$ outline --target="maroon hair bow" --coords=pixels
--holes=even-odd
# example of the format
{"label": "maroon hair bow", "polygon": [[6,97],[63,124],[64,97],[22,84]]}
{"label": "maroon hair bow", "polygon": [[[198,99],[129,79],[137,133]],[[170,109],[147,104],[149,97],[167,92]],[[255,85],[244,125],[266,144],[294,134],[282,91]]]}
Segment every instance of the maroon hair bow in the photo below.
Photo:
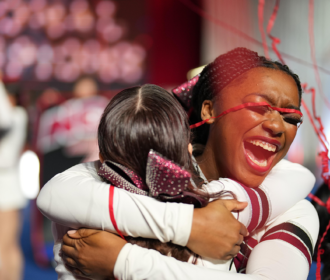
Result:
{"label": "maroon hair bow", "polygon": [[197,75],[188,81],[173,89],[172,92],[183,105],[185,108],[187,110],[191,108],[191,105],[192,93],[190,92],[194,86],[195,86],[199,79],[200,74]]}
{"label": "maroon hair bow", "polygon": [[189,191],[188,188],[191,176],[190,173],[175,163],[165,158],[157,152],[150,150],[148,156],[146,171],[146,184],[144,184],[142,178],[129,169],[117,163],[107,160],[103,163],[97,174],[117,187],[133,193],[148,196],[150,196],[162,201],[177,202],[181,202],[189,204],[193,204],[197,207],[206,206],[207,200]]}

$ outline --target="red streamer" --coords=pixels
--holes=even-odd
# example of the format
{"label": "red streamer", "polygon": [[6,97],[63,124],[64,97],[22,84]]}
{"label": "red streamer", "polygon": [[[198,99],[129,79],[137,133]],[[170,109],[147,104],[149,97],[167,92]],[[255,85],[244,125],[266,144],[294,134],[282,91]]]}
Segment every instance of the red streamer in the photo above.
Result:
{"label": "red streamer", "polygon": [[[197,5],[193,3],[189,0],[178,0],[181,2],[194,12],[201,16],[203,18],[233,33],[245,39],[246,40],[258,45],[262,45],[262,42],[261,42],[250,36],[230,25],[218,19],[207,13]],[[314,67],[313,64],[288,54],[281,52],[281,56],[285,57],[300,64],[304,65],[308,67]],[[328,70],[322,67],[318,66],[318,69],[327,74],[330,75],[330,70]],[[274,49],[272,50],[276,53]]]}
{"label": "red streamer", "polygon": [[267,33],[268,37],[272,40],[272,48],[275,53],[283,65],[284,64],[285,64],[283,59],[279,51],[278,50],[276,45],[280,43],[281,42],[279,38],[272,36],[270,33],[273,27],[276,20],[277,15],[280,1],[278,0],[276,0],[276,1],[273,12],[270,19],[269,19],[267,27]]}
{"label": "red streamer", "polygon": [[258,9],[258,16],[259,20],[258,21],[259,25],[259,29],[262,37],[262,42],[265,55],[266,58],[269,59],[270,59],[269,52],[268,53],[268,48],[266,40],[266,37],[263,26],[263,22],[264,10],[265,0],[259,0]]}
{"label": "red streamer", "polygon": [[[323,180],[327,183],[330,189],[330,182],[328,173],[329,171],[329,164],[328,149],[326,143],[328,144],[327,138],[324,133],[324,128],[322,123],[321,118],[316,115],[315,100],[315,89],[313,88],[307,89],[307,84],[302,84],[302,87],[306,93],[311,93],[312,97],[312,107],[313,117],[305,103],[302,99],[302,105],[306,111],[308,117],[313,127],[316,134],[324,149],[325,150],[319,153],[322,159],[322,176]],[[316,64],[315,53],[314,34],[313,30],[314,14],[314,0],[309,0],[309,32],[311,49],[311,53],[313,62],[313,66],[318,86],[324,100],[329,108],[328,101],[323,94],[322,87],[318,70],[318,66]],[[271,17],[268,23],[267,30],[267,34],[272,40],[272,47],[275,52],[282,63],[285,64],[283,59],[277,49],[276,45],[280,43],[280,40],[270,34],[272,28],[275,22],[279,5],[279,0],[276,0],[275,6]],[[318,247],[317,260],[317,266],[316,279],[321,280],[321,255],[325,252],[321,247],[325,237],[330,227],[330,221],[324,233],[323,234]],[[318,198],[312,194],[308,196],[321,206],[325,207],[330,214],[330,199],[329,197],[326,203],[325,203]],[[319,123],[319,129],[316,125],[314,119]]]}
{"label": "red streamer", "polygon": [[[313,67],[318,87],[326,106],[330,109],[330,103],[325,96],[323,90],[319,74],[319,70],[330,75],[330,71],[321,67],[316,64],[314,34],[314,0],[309,0],[309,33],[312,59],[313,63],[309,63],[303,60],[282,52],[282,54],[278,51],[277,46],[280,42],[280,39],[275,37],[270,34],[276,20],[277,14],[279,7],[280,0],[276,0],[275,6],[271,17],[268,22],[267,29],[267,34],[272,41],[272,49],[275,53],[280,61],[285,64],[283,57],[290,59],[298,63],[309,67]],[[301,101],[303,106],[320,141],[324,149],[325,150],[319,153],[322,159],[322,177],[329,187],[330,189],[330,182],[328,173],[329,171],[329,164],[328,149],[326,143],[329,144],[323,130],[323,125],[320,117],[317,117],[315,109],[315,89],[313,88],[307,89],[307,84],[302,85],[307,93],[312,93],[312,103],[313,117],[305,103],[304,100]],[[179,0],[184,4],[202,17],[216,24],[249,41],[264,47],[265,55],[268,56],[268,46],[264,37],[264,33],[262,28],[263,24],[263,16],[264,0],[259,0],[259,7],[258,11],[259,21],[259,28],[263,38],[263,42],[260,42],[237,29],[215,18],[201,9],[201,8],[194,4],[189,0]],[[317,264],[317,271],[316,276],[317,280],[321,279],[320,273],[321,265],[321,255],[325,252],[321,247],[322,243],[330,227],[330,221],[321,239],[318,247]],[[326,206],[328,211],[330,214],[330,198],[324,203],[311,194],[309,196],[316,202],[322,206]],[[191,126],[191,128],[197,127],[205,123],[209,119]],[[314,118],[319,124],[319,128],[315,125]],[[229,112],[224,112],[215,118],[219,117]],[[231,110],[236,111],[235,107]]]}
{"label": "red streamer", "polygon": [[210,118],[197,123],[190,126],[191,129],[198,127],[204,124],[211,119],[221,118],[223,116],[231,112],[234,112],[248,107],[265,106],[266,106],[281,113],[296,113],[300,115],[302,118],[303,114],[299,111],[294,109],[282,108],[274,107],[270,105],[266,102],[260,102],[256,103],[248,102],[249,103],[244,103],[240,105],[233,107],[223,112],[217,116],[213,117]]}

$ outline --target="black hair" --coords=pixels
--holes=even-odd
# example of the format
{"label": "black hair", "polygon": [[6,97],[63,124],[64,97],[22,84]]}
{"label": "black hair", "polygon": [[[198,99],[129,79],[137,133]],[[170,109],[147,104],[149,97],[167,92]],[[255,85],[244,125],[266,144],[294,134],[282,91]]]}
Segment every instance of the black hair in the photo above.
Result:
{"label": "black hair", "polygon": [[[256,67],[262,67],[279,70],[284,72],[293,78],[297,86],[299,95],[299,107],[301,102],[302,89],[299,77],[291,71],[287,65],[283,65],[281,62],[269,60],[262,56],[258,56],[257,53],[244,48],[237,48],[229,52],[216,58],[214,61],[206,66],[201,73],[198,81],[193,88],[192,97],[192,105],[194,109],[194,114],[191,115],[190,120],[191,124],[201,121],[201,113],[202,105],[205,100],[214,100],[215,97],[219,95],[224,87],[229,84],[234,84],[237,80],[236,78],[247,71]],[[204,124],[194,130],[194,143],[205,145],[207,141],[209,132],[209,124]]]}

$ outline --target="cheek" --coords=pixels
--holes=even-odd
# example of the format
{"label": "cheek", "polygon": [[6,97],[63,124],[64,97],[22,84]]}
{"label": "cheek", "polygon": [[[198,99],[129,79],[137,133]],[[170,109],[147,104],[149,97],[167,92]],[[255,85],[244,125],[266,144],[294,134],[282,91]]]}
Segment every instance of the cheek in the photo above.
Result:
{"label": "cheek", "polygon": [[296,136],[298,128],[296,126],[290,125],[290,128],[287,129],[287,134],[288,140],[291,146],[292,142]]}
{"label": "cheek", "polygon": [[232,126],[237,130],[238,134],[242,135],[254,128],[260,125],[264,120],[263,116],[252,111],[248,110],[242,110],[239,115],[235,116],[236,117],[233,121]]}
{"label": "cheek", "polygon": [[297,127],[292,125],[288,125],[286,129],[286,150],[287,152],[290,147],[296,135],[297,131]]}

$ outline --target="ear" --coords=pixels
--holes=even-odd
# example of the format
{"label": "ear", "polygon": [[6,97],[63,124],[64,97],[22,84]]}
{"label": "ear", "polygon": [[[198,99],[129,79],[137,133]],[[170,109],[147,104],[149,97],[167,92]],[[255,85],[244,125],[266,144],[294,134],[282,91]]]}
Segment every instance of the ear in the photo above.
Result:
{"label": "ear", "polygon": [[101,153],[99,151],[99,159],[102,164],[104,161],[104,159]]}
{"label": "ear", "polygon": [[201,119],[203,120],[207,120],[206,122],[207,124],[211,124],[214,123],[215,119],[211,117],[215,117],[214,107],[214,103],[210,100],[205,100],[202,105],[201,114]]}
{"label": "ear", "polygon": [[188,151],[190,155],[192,155],[193,149],[192,145],[190,142],[188,145]]}

